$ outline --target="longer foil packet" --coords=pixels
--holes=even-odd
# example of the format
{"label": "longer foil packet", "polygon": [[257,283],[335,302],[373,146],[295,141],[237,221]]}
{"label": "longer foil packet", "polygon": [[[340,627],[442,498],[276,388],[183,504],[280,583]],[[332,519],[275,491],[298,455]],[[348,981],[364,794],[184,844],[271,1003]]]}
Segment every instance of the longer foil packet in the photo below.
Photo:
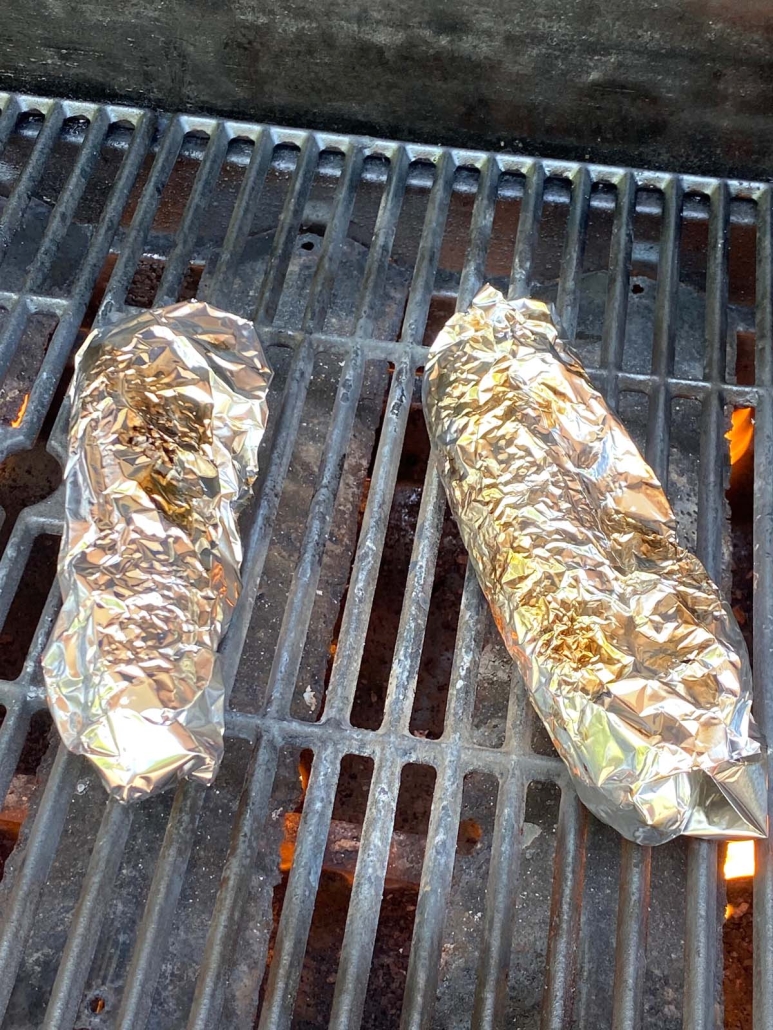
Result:
{"label": "longer foil packet", "polygon": [[125,802],[144,797],[184,776],[211,783],[223,754],[224,688],[218,669],[217,648],[239,594],[242,551],[236,519],[258,470],[258,449],[267,423],[267,389],[272,376],[252,324],[240,318],[194,301],[147,312],[91,334],[78,352],[72,386],[68,460],[65,475],[65,525],[58,570],[64,602],[43,661],[49,707],[66,747],[92,761],[110,793]]}
{"label": "longer foil packet", "polygon": [[598,817],[635,842],[657,845],[679,834],[711,838],[759,837],[767,834],[766,777],[763,747],[751,714],[751,674],[744,641],[733,616],[698,559],[677,543],[674,517],[659,483],[622,425],[562,343],[548,306],[532,300],[506,301],[496,289],[484,287],[467,312],[453,316],[430,349],[424,376],[424,410],[441,478],[480,583],[510,653],[518,663],[533,702],[572,777],[580,798]]}

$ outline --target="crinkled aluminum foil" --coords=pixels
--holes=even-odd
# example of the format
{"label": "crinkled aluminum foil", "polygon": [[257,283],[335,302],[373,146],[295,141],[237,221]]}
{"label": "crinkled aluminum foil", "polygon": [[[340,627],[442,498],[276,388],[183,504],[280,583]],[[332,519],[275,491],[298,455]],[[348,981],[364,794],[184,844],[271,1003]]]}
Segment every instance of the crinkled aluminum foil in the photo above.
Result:
{"label": "crinkled aluminum foil", "polygon": [[223,754],[224,688],[218,670],[217,648],[239,594],[242,553],[236,518],[257,473],[259,445],[268,419],[266,397],[271,373],[251,323],[194,301],[147,312],[91,334],[78,352],[72,389],[64,535],[58,564],[64,602],[43,662],[49,705],[65,745],[93,762],[111,794],[124,801],[141,798],[184,776],[211,783]]}
{"label": "crinkled aluminum foil", "polygon": [[599,817],[632,841],[655,845],[680,834],[713,838],[741,838],[767,835],[765,750],[751,716],[751,675],[745,644],[732,614],[697,558],[678,546],[672,512],[656,478],[617,419],[562,344],[548,306],[532,300],[508,301],[488,286],[479,293],[469,311],[452,317],[430,350],[424,378],[424,408],[440,474],[472,562],[509,651],[518,662],[536,708],[571,773],[580,798]]}

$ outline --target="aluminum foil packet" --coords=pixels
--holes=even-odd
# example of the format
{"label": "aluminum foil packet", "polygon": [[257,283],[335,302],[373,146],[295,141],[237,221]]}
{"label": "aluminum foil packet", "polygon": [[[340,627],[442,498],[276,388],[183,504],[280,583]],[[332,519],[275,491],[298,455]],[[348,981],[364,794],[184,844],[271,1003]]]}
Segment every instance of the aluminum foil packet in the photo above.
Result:
{"label": "aluminum foil packet", "polygon": [[58,566],[63,605],[42,663],[49,705],[65,746],[92,761],[110,793],[124,802],[142,798],[186,776],[208,784],[214,778],[223,752],[224,688],[218,669],[217,648],[239,594],[242,552],[236,517],[258,472],[258,450],[267,420],[267,390],[272,375],[253,327],[248,321],[192,301],[144,313],[91,334],[77,353],[70,398],[69,454],[65,474],[65,525]]}
{"label": "aluminum foil packet", "polygon": [[430,349],[423,382],[425,415],[439,471],[471,561],[508,649],[520,667],[534,705],[569,770],[580,798],[598,817],[638,844],[659,844],[679,834],[711,838],[761,837],[768,833],[764,748],[751,715],[751,673],[745,645],[736,621],[698,559],[678,544],[674,518],[661,486],[622,425],[563,344],[549,307],[534,300],[507,301],[492,287],[484,287],[467,312],[453,316]]}

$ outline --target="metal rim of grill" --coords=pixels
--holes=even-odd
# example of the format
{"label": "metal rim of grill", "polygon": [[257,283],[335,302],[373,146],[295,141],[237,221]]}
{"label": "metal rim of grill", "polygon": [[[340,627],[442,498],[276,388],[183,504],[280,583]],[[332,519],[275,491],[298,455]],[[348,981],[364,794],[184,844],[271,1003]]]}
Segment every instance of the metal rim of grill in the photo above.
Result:
{"label": "metal rim of grill", "polygon": [[[260,1028],[290,1026],[342,757],[353,752],[373,759],[373,773],[335,986],[330,1026],[356,1027],[362,1016],[402,768],[412,762],[434,767],[436,780],[401,1016],[401,1027],[430,1027],[441,960],[444,913],[449,900],[464,777],[473,770],[492,774],[499,783],[477,975],[469,1013],[474,1027],[503,1026],[526,792],[531,781],[552,781],[561,789],[541,1027],[566,1027],[572,1016],[588,823],[558,760],[530,750],[530,710],[520,692],[512,693],[503,747],[481,747],[469,733],[486,608],[472,573],[466,577],[442,738],[419,738],[408,729],[446,503],[431,460],[423,490],[382,725],[376,732],[349,723],[414,379],[425,357],[424,338],[456,169],[473,171],[476,191],[455,306],[465,308],[483,281],[502,175],[518,175],[523,188],[509,283],[511,297],[529,293],[546,181],[562,179],[571,189],[556,297],[558,313],[570,339],[577,328],[583,255],[593,187],[603,183],[615,190],[607,298],[596,378],[614,405],[623,390],[648,397],[646,457],[663,480],[668,476],[670,401],[687,397],[702,405],[696,551],[713,577],[721,574],[725,404],[755,408],[754,551],[755,711],[769,740],[773,738],[767,668],[773,645],[773,483],[767,459],[773,445],[773,186],[390,142],[183,115],[160,117],[148,111],[0,93],[0,155],[24,112],[44,116],[26,164],[0,214],[0,262],[23,223],[27,206],[67,117],[86,118],[88,127],[20,290],[5,290],[0,263],[0,375],[5,375],[32,313],[52,313],[58,320],[18,426],[0,426],[1,456],[30,449],[41,430],[142,164],[153,149],[152,163],[121,244],[94,324],[118,316],[186,133],[202,134],[207,141],[156,295],[156,305],[176,300],[230,140],[243,137],[253,145],[206,300],[227,308],[231,280],[277,146],[293,146],[297,155],[253,316],[261,337],[293,349],[287,381],[261,478],[256,513],[245,542],[244,590],[222,652],[226,684],[234,683],[316,357],[327,351],[342,361],[341,377],[270,674],[266,706],[258,712],[229,711],[226,732],[253,747],[186,1023],[190,1028],[218,1026],[229,966],[242,932],[240,917],[267,811],[279,749],[286,744],[313,750],[314,758],[260,1016]],[[293,718],[290,707],[366,363],[373,358],[392,362],[393,374],[322,718],[316,723]],[[126,985],[111,1026],[150,1026],[153,995],[189,861],[205,791],[186,782],[178,788],[128,961]],[[78,781],[81,762],[59,746],[4,907],[0,929],[0,1011],[8,1005]],[[107,802],[46,1008],[44,1027],[74,1026],[136,810]],[[719,913],[716,845],[692,840],[687,846],[682,1026],[715,1027]],[[641,1026],[652,852],[622,841],[610,1008],[614,1030]],[[730,208],[737,199],[754,206],[756,230],[755,385],[738,385],[725,376]],[[674,376],[680,225],[690,196],[708,200],[704,375],[692,380]],[[651,370],[642,374],[624,370],[623,355],[637,191],[656,190],[662,204]],[[364,162],[377,154],[388,166],[352,334],[326,332],[325,318]],[[298,331],[272,325],[320,155],[328,150],[342,156],[333,205]],[[81,265],[65,297],[40,292],[112,125],[129,124],[133,133]],[[398,339],[379,339],[374,328],[410,166],[417,161],[433,165],[432,183]],[[6,796],[33,713],[45,706],[38,663],[59,604],[53,587],[19,678],[0,683],[0,702],[7,710],[0,734],[0,796]],[[773,868],[768,841],[756,847],[754,1026],[773,1026]],[[0,562],[0,625],[6,617],[36,536],[61,533],[61,506],[56,496],[21,514]],[[61,424],[48,447],[62,460]]]}

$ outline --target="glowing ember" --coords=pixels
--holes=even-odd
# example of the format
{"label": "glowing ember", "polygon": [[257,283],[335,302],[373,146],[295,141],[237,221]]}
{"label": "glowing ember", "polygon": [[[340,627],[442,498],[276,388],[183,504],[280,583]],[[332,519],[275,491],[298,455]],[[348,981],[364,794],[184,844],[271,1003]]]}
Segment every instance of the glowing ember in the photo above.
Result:
{"label": "glowing ember", "polygon": [[16,428],[20,427],[29,403],[29,393],[26,393],[23,399],[21,405],[15,418],[11,421],[10,425],[12,428]]}
{"label": "glowing ember", "polygon": [[724,868],[725,879],[734,879],[754,876],[755,867],[755,852],[754,841],[750,840],[730,841],[727,846]]}
{"label": "glowing ember", "polygon": [[731,427],[725,435],[730,445],[730,461],[733,466],[748,450],[752,443],[754,434],[754,409],[746,407],[733,410],[731,417]]}

